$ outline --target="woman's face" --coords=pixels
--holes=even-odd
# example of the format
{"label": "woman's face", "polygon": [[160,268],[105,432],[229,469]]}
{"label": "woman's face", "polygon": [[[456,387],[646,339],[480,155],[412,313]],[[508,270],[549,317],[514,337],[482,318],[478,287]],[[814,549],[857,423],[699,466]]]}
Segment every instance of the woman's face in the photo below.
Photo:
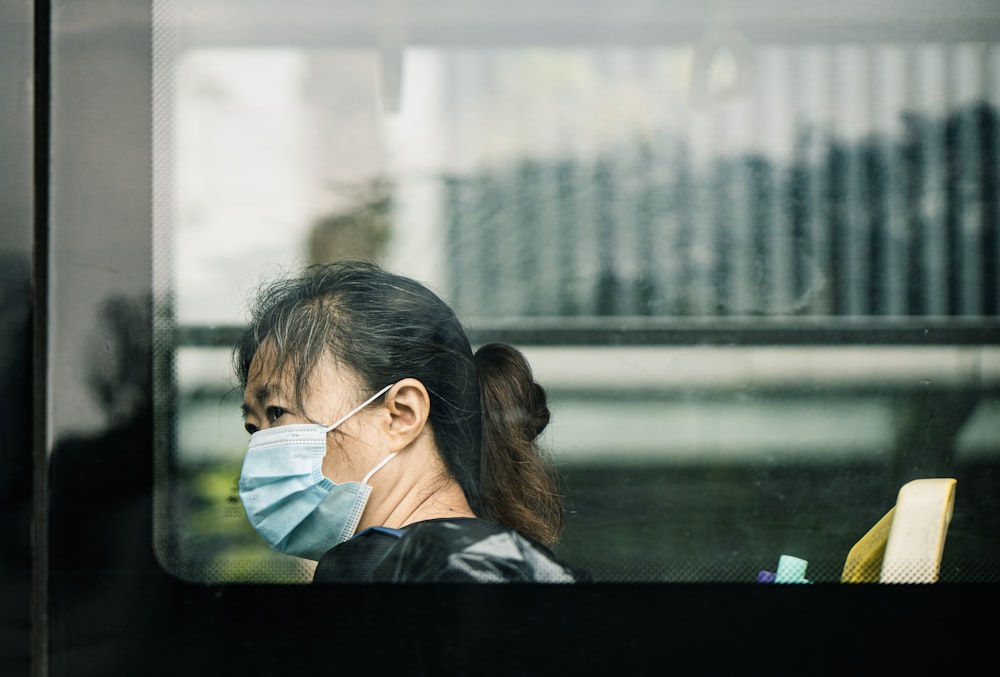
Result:
{"label": "woman's face", "polygon": [[[294,377],[290,368],[275,373],[273,352],[265,342],[251,361],[243,405],[245,427],[249,433],[273,427],[306,423],[333,424],[372,394],[361,392],[357,375],[325,353],[316,365],[299,404],[294,387]],[[385,445],[379,442],[378,423],[380,414],[387,416],[385,410],[373,405],[356,413],[327,434],[326,451],[322,466],[323,475],[335,482],[358,481],[385,456]]]}

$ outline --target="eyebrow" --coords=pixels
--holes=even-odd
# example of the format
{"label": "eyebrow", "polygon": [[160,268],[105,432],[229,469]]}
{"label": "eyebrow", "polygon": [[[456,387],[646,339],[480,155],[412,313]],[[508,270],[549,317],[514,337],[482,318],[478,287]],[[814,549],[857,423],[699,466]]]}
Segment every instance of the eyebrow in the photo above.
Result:
{"label": "eyebrow", "polygon": [[[254,401],[259,404],[267,400],[271,396],[275,389],[269,384],[262,384],[256,388],[253,392]],[[249,412],[250,408],[244,400],[240,407],[244,420]]]}

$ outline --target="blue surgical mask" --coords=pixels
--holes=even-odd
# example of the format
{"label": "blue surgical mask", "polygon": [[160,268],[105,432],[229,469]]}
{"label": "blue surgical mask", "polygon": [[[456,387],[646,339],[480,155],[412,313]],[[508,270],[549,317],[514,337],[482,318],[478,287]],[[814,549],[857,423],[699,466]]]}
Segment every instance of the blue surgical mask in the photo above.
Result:
{"label": "blue surgical mask", "polygon": [[239,494],[250,522],[270,547],[283,553],[318,561],[326,551],[353,536],[371,491],[367,480],[397,454],[391,454],[383,459],[359,482],[334,483],[322,474],[322,464],[326,451],[326,435],[391,388],[391,383],[332,425],[302,424],[282,426],[257,431],[251,435],[239,483]]}

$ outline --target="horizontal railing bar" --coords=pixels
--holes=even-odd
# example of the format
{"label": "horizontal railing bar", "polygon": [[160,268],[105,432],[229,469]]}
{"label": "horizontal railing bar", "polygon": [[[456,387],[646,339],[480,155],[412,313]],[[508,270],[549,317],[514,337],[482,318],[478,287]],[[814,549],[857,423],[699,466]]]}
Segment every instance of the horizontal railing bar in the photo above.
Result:
{"label": "horizontal railing bar", "polygon": [[[915,317],[911,318],[830,318],[674,319],[631,317],[511,317],[494,319],[474,319],[465,323],[472,344],[499,341],[519,345],[560,346],[677,346],[681,345],[752,346],[910,345],[915,346],[959,345],[1000,345],[1000,318]],[[238,325],[179,325],[174,330],[173,341],[175,346],[228,347],[234,345],[244,328]]]}

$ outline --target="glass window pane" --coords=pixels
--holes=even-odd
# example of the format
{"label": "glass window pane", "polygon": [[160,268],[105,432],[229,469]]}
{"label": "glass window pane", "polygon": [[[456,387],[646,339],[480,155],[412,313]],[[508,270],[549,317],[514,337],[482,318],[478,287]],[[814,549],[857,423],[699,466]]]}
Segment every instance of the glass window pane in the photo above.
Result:
{"label": "glass window pane", "polygon": [[811,580],[838,581],[848,550],[894,503],[899,486],[914,477],[957,477],[957,500],[940,576],[947,581],[996,573],[999,440],[994,422],[1000,387],[997,162],[1000,46],[942,8],[940,36],[923,38],[877,7],[795,11],[784,28],[765,27],[755,16],[786,5],[778,1],[734,4],[731,15],[700,14],[671,26],[651,4],[638,2],[611,24],[593,2],[572,22],[576,3],[550,3],[536,15],[505,14],[489,32],[484,14],[395,13],[362,12],[340,2],[309,5],[319,14],[276,14],[267,2],[176,4],[163,0],[156,65],[156,283],[160,370],[157,384],[163,480],[159,545],[170,565],[192,580],[308,582],[309,563],[270,553],[245,521],[234,488],[246,442],[227,351],[244,319],[245,300],[261,280],[315,262],[360,256],[425,282],[457,308],[476,343],[504,339],[524,349],[551,398],[554,419],[545,441],[565,476],[571,520],[558,552],[604,581],[753,581],[785,554],[807,559]]}

